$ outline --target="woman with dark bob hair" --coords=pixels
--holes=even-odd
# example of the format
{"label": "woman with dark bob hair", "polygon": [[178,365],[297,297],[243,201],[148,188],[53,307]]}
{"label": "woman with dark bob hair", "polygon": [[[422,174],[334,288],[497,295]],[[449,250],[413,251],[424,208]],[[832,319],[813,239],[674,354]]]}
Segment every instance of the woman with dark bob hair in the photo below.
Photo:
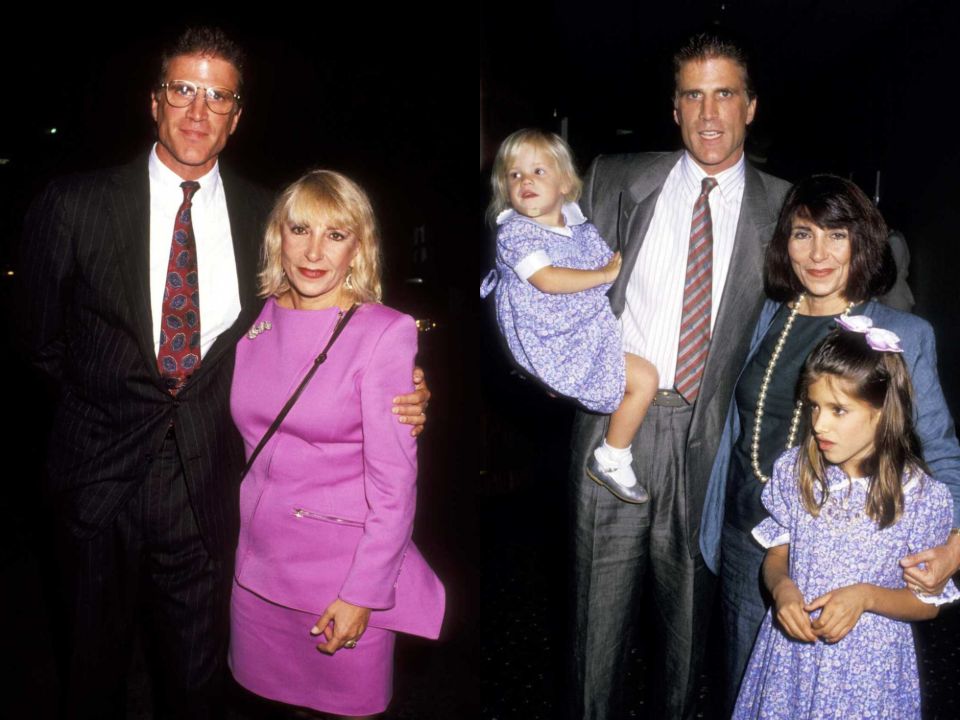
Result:
{"label": "woman with dark bob hair", "polygon": [[821,228],[845,229],[852,239],[849,243],[849,267],[843,296],[851,301],[861,301],[887,294],[896,280],[896,268],[887,240],[888,229],[882,216],[867,196],[853,183],[833,175],[815,175],[790,189],[766,255],[764,279],[766,295],[772,300],[781,303],[794,301],[801,293],[814,292],[803,283],[802,275],[795,267],[790,250],[795,220],[806,220]]}
{"label": "woman with dark bob hair", "polygon": [[[838,316],[865,315],[877,326],[891,330],[902,339],[905,360],[916,390],[916,430],[922,444],[923,457],[935,478],[949,485],[957,511],[960,506],[960,448],[937,374],[935,342],[930,324],[917,317],[885,306],[874,299],[888,291],[897,277],[887,238],[887,226],[875,206],[854,183],[832,175],[816,175],[800,182],[789,191],[766,256],[765,289],[769,299],[764,305],[727,416],[725,428],[711,474],[702,518],[700,543],[706,564],[720,574],[727,676],[726,700],[731,710],[751,649],[767,608],[761,593],[760,570],[765,550],[751,538],[751,532],[767,515],[760,501],[761,490],[771,474],[773,463],[785,450],[796,445],[802,407],[795,396],[799,375],[807,355],[834,327]],[[936,592],[960,566],[960,536],[950,535],[940,547],[907,558],[904,575],[915,591]],[[960,527],[960,515],[953,520]]]}

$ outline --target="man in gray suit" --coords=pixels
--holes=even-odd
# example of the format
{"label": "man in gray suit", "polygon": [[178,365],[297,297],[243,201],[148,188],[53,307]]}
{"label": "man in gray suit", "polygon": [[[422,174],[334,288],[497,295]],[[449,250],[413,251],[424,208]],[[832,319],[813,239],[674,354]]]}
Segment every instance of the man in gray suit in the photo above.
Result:
{"label": "man in gray suit", "polygon": [[[658,369],[661,388],[633,443],[634,470],[651,495],[649,503],[624,504],[585,475],[586,462],[604,436],[607,417],[580,413],[576,421],[572,476],[574,490],[575,560],[574,716],[578,718],[621,718],[622,675],[631,636],[636,628],[652,639],[659,678],[655,686],[655,715],[668,718],[688,718],[693,710],[693,694],[703,656],[715,580],[704,564],[698,546],[699,525],[708,478],[736,377],[748,350],[748,341],[763,301],[762,258],[789,183],[761,173],[745,162],[743,143],[757,106],[743,50],[721,35],[705,34],[692,37],[675,56],[674,119],[680,128],[685,150],[676,153],[602,156],[594,161],[585,184],[582,209],[612,246],[623,248],[623,268],[610,293],[612,309],[622,319],[625,349],[648,358]],[[642,593],[648,593],[652,615],[640,615]]]}

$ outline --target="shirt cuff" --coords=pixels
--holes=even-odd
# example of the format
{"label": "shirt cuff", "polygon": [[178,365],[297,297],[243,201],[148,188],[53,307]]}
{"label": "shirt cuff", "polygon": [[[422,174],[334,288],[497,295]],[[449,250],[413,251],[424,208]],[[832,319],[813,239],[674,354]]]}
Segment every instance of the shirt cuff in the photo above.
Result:
{"label": "shirt cuff", "polygon": [[522,280],[527,281],[529,277],[541,269],[553,265],[550,258],[543,250],[538,250],[528,255],[518,262],[514,269],[517,274]]}

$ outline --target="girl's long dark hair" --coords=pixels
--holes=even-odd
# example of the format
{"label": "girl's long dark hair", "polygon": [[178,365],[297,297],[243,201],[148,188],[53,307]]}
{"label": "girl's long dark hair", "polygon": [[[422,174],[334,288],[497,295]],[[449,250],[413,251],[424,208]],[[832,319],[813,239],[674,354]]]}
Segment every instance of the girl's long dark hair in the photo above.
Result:
{"label": "girl's long dark hair", "polygon": [[[827,375],[846,382],[843,391],[881,411],[874,442],[874,452],[860,463],[860,473],[870,478],[866,507],[867,514],[883,529],[895,523],[903,511],[902,479],[906,471],[922,470],[928,472],[921,455],[921,447],[913,426],[913,390],[909,375],[901,354],[875,351],[868,345],[864,334],[838,329],[818,344],[807,359],[800,377],[800,396],[806,403],[810,385]],[[807,511],[816,517],[829,495],[825,463],[808,419],[804,426],[797,467],[801,497]]]}

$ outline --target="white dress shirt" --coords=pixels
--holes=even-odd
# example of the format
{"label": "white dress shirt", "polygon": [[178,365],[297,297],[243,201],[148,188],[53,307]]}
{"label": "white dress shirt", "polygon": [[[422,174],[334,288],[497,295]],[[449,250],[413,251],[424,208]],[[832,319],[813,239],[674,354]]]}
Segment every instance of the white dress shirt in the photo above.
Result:
{"label": "white dress shirt", "polygon": [[[200,187],[192,199],[191,218],[196,241],[201,325],[201,361],[221,332],[232,326],[241,309],[235,257],[226,202],[217,164],[205,175],[198,180]],[[154,351],[158,353],[163,298],[176,213],[183,201],[182,180],[157,157],[155,145],[149,156],[150,210],[150,291],[152,307]]]}
{"label": "white dress shirt", "polygon": [[[659,374],[661,388],[672,388],[674,384],[693,208],[701,192],[701,181],[707,175],[685,151],[666,179],[626,289],[625,306],[621,319],[625,351],[642,356],[654,364]],[[742,156],[736,165],[714,176],[718,183],[709,196],[713,233],[713,257],[711,331],[714,326],[732,255],[744,189],[745,165]]]}

